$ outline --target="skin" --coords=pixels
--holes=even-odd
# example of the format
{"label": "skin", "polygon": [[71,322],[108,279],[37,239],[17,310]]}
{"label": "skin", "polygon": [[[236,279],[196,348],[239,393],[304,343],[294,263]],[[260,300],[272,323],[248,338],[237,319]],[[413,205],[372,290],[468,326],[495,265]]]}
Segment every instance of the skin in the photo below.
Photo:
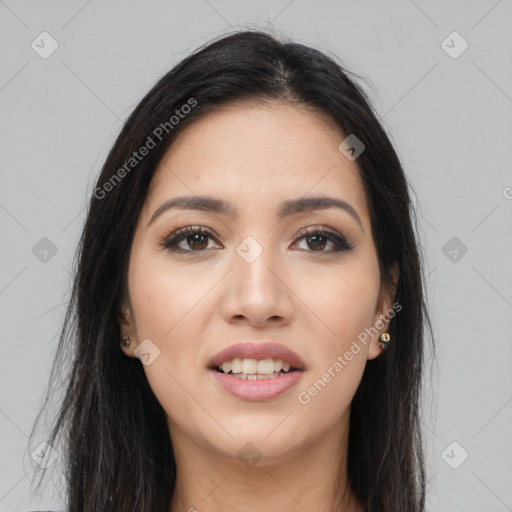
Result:
{"label": "skin", "polygon": [[[130,337],[130,348],[121,348],[127,356],[136,357],[134,350],[145,339],[151,339],[151,353],[161,352],[144,370],[152,389],[166,413],[178,469],[177,484],[171,511],[253,511],[271,508],[283,511],[363,511],[346,481],[346,458],[350,405],[368,359],[378,357],[382,349],[376,334],[308,404],[300,404],[297,395],[306,390],[345,353],[360,333],[371,326],[393,305],[392,297],[381,282],[367,204],[356,161],[350,161],[337,149],[345,135],[328,119],[297,105],[270,103],[265,105],[232,104],[200,118],[180,133],[156,171],[139,218],[131,250],[128,277],[129,294],[120,313],[121,334]],[[231,396],[218,386],[207,371],[211,357],[236,342],[245,341],[277,341],[299,354],[307,367],[298,385],[273,400],[250,402]],[[183,195],[208,195],[233,202],[239,212],[237,217],[194,210],[168,210],[147,226],[155,210],[168,199]],[[349,202],[357,212],[361,224],[345,210],[334,208],[304,212],[279,220],[275,211],[282,201],[322,194]],[[183,226],[201,226],[212,231],[215,238],[183,238],[178,243],[187,253],[174,253],[160,245],[167,235]],[[296,239],[302,228],[329,228],[345,237],[354,248],[334,253],[335,241]],[[235,250],[247,236],[252,236],[264,251],[249,264]],[[262,457],[250,468],[236,454],[250,441]],[[339,473],[343,499],[331,492]],[[387,322],[379,332],[386,332]]]}

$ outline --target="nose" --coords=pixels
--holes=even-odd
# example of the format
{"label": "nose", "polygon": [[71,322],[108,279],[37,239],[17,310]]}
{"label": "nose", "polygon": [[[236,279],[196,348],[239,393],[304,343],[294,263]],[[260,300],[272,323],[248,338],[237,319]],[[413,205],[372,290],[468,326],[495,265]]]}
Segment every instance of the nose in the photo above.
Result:
{"label": "nose", "polygon": [[272,255],[270,250],[265,249],[255,261],[248,262],[237,253],[233,253],[233,270],[227,274],[223,284],[223,298],[221,306],[221,314],[228,323],[245,323],[254,327],[276,326],[285,325],[291,322],[295,312],[293,300],[293,294],[290,283],[293,278]]}

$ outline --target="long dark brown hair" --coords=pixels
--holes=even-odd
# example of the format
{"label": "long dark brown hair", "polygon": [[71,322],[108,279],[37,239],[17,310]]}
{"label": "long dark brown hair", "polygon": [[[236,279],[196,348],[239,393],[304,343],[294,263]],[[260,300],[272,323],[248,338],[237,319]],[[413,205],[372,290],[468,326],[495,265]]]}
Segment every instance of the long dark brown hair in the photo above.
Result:
{"label": "long dark brown hair", "polygon": [[[371,223],[383,282],[391,286],[390,267],[396,262],[400,273],[394,298],[403,308],[390,322],[391,343],[383,355],[368,362],[351,406],[348,458],[348,481],[368,512],[423,512],[425,500],[425,476],[420,426],[419,402],[425,340],[432,335],[423,286],[422,260],[413,207],[402,165],[370,102],[356,78],[336,61],[318,50],[253,29],[220,37],[195,51],[163,76],[137,105],[125,123],[106,160],[89,201],[87,217],[74,262],[74,283],[43,408],[33,429],[58,392],[62,390],[47,442],[53,446],[61,446],[66,504],[69,512],[131,511],[148,512],[169,512],[176,477],[176,466],[164,411],[150,388],[139,359],[127,358],[119,348],[120,332],[117,313],[126,294],[128,261],[135,227],[155,169],[178,133],[195,119],[232,101],[277,101],[308,107],[334,121],[345,134],[354,134],[366,147],[357,162],[369,205]],[[144,158],[134,161],[133,152],[152,145]]]}

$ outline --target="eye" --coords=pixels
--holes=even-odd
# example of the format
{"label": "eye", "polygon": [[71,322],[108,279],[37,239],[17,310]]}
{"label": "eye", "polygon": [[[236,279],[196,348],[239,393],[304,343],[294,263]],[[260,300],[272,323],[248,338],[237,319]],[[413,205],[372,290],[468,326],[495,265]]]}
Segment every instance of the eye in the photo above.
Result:
{"label": "eye", "polygon": [[[323,228],[309,228],[306,230],[302,230],[298,235],[295,242],[304,240],[307,246],[306,250],[310,248],[309,252],[330,253],[351,250],[353,247],[343,236],[333,231]],[[331,250],[324,250],[329,244],[335,247]]]}
{"label": "eye", "polygon": [[[165,236],[161,244],[162,247],[173,252],[201,252],[208,248],[208,238],[212,239],[216,241],[216,237],[207,230],[201,227],[187,226],[187,227],[178,229],[170,235]],[[189,249],[182,246],[184,245],[188,245]]]}

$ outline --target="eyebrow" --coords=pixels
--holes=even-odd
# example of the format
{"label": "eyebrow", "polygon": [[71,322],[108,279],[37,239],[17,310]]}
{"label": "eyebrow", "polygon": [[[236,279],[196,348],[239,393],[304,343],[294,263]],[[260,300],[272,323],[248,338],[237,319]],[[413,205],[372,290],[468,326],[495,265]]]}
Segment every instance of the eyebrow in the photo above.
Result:
{"label": "eyebrow", "polygon": [[[148,227],[161,215],[165,212],[172,209],[187,210],[196,210],[223,215],[230,217],[236,217],[238,213],[237,209],[232,202],[209,196],[179,196],[168,200],[156,209],[148,223]],[[363,231],[364,231],[360,217],[354,207],[345,201],[336,198],[325,196],[316,196],[314,197],[304,197],[297,199],[287,200],[281,203],[277,210],[277,215],[280,220],[287,217],[305,212],[335,208],[342,209],[351,215],[358,223]]]}

